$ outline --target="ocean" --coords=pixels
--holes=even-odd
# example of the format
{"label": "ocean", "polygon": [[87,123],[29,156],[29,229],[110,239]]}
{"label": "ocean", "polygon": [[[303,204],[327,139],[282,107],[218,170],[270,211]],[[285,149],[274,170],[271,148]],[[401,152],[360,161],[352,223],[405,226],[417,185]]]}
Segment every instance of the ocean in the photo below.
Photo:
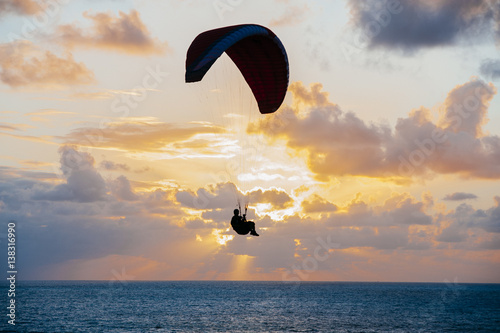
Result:
{"label": "ocean", "polygon": [[18,281],[16,288],[15,326],[9,325],[7,287],[2,284],[3,311],[0,329],[4,332],[171,332],[500,332],[500,284],[414,283],[303,282],[297,283],[271,282],[211,281],[126,282],[114,281],[106,282],[84,281]]}

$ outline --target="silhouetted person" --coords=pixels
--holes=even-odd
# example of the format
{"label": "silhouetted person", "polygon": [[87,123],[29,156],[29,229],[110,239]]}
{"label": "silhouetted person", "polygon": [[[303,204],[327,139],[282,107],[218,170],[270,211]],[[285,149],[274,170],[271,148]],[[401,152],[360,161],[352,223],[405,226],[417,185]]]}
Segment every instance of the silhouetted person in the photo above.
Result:
{"label": "silhouetted person", "polygon": [[239,211],[240,210],[236,209],[234,211],[234,215],[231,220],[231,225],[235,231],[237,233],[241,235],[245,235],[249,233],[254,236],[259,236],[256,231],[255,228],[255,223],[251,221],[246,221],[246,213],[242,216],[239,215]]}

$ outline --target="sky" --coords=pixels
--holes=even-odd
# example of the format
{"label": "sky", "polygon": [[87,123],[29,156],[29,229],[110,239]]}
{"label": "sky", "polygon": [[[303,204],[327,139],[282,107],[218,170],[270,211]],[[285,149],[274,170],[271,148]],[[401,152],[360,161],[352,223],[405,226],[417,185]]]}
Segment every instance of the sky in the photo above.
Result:
{"label": "sky", "polygon": [[[7,245],[7,223],[16,223],[18,278],[30,280],[244,280],[311,281],[500,282],[500,55],[500,2],[495,0],[342,0],[256,0],[108,0],[7,0],[0,3],[0,243]],[[288,93],[278,112],[262,116],[248,86],[230,59],[223,54],[200,83],[184,83],[186,52],[194,38],[203,31],[243,23],[261,24],[275,32],[287,50],[290,71]],[[248,203],[248,218],[256,222],[260,237],[238,236],[228,224],[237,205]]]}

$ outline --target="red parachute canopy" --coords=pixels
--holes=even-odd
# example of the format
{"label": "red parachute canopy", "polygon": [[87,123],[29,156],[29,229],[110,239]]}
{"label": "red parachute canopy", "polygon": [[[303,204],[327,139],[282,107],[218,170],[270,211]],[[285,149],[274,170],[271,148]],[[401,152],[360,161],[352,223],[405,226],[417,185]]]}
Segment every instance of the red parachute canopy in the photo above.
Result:
{"label": "red parachute canopy", "polygon": [[186,82],[196,82],[201,80],[213,64],[225,51],[239,69],[252,91],[257,101],[261,113],[265,114],[275,112],[283,102],[288,85],[289,71],[286,50],[276,35],[266,27],[252,24],[246,24],[225,27],[204,32],[197,36],[188,49],[186,60],[186,71],[185,78]]}

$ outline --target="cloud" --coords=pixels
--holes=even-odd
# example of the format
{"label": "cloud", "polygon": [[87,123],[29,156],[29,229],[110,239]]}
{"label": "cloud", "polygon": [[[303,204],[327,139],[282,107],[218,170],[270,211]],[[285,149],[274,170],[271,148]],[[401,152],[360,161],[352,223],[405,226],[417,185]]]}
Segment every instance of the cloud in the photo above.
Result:
{"label": "cloud", "polygon": [[[32,185],[39,181],[43,181],[47,182],[52,183],[58,180],[58,178],[56,174],[48,172],[27,170],[4,166],[0,166],[0,179],[4,181],[7,185],[9,179],[13,180],[17,184],[25,184]],[[27,163],[24,160],[23,163]]]}
{"label": "cloud", "polygon": [[289,88],[293,97],[293,104],[282,107],[279,111],[248,126],[247,133],[264,134],[271,140],[284,140],[289,148],[306,155],[308,167],[315,175],[318,180],[325,181],[331,177],[348,175],[376,177],[396,182],[403,182],[405,178],[431,176],[435,174],[445,174],[454,173],[466,177],[500,179],[500,140],[498,136],[485,134],[482,128],[486,124],[489,104],[496,92],[495,86],[476,79],[472,80],[451,90],[440,108],[440,116],[437,122],[433,122],[431,111],[425,108],[412,110],[406,118],[399,118],[393,131],[385,125],[369,124],[360,119],[352,112],[343,112],[339,106],[329,101],[327,93],[321,91],[321,84],[314,84],[308,89],[299,82],[292,83]]}
{"label": "cloud", "polygon": [[[203,220],[198,218],[194,218],[196,219],[189,219],[185,220],[185,227],[191,229],[211,229],[220,227],[217,223],[209,222],[207,222],[207,219],[203,218]],[[212,219],[214,218],[210,218],[208,219]]]}
{"label": "cloud", "polygon": [[76,114],[76,112],[64,111],[57,110],[53,109],[42,109],[39,111],[31,112],[23,114],[26,116],[46,116],[59,115],[66,114],[64,115]]}
{"label": "cloud", "polygon": [[176,193],[176,200],[184,206],[187,207],[197,209],[235,209],[235,204],[241,194],[233,183],[225,183],[223,184],[209,185],[207,189],[203,188],[199,188],[196,192],[183,190]]}
{"label": "cloud", "polygon": [[331,212],[337,211],[338,207],[334,204],[330,202],[329,202],[318,195],[317,194],[313,194],[309,200],[304,200],[301,204],[304,212],[307,213]]}
{"label": "cloud", "polygon": [[296,25],[300,23],[305,19],[305,15],[309,9],[307,6],[301,7],[295,6],[287,7],[285,13],[278,18],[271,20],[269,24],[271,26],[279,26],[292,25]]}
{"label": "cloud", "polygon": [[470,199],[475,199],[479,198],[474,194],[470,193],[458,192],[454,192],[456,193],[449,194],[444,197],[443,200],[456,201],[458,201]]}
{"label": "cloud", "polygon": [[[249,125],[248,133],[263,133],[272,138],[286,139],[288,147],[298,150],[308,151],[308,167],[320,178],[330,175],[359,174],[373,173],[372,169],[379,169],[383,152],[380,146],[383,141],[387,141],[390,134],[390,129],[366,124],[352,113],[343,113],[339,107],[328,101],[328,95],[321,91],[321,84],[313,84],[309,92],[301,83],[293,82],[289,88],[293,95],[294,101],[294,107],[286,107],[274,114],[256,123]],[[311,107],[311,112],[304,116],[298,114],[307,107]]]}
{"label": "cloud", "polygon": [[493,80],[500,78],[500,60],[494,59],[486,59],[481,63],[480,70],[481,74],[484,76]]}
{"label": "cloud", "polygon": [[94,159],[89,153],[77,151],[76,147],[68,146],[63,146],[59,149],[61,169],[66,180],[66,183],[58,185],[54,188],[47,191],[41,190],[32,197],[37,200],[65,201],[90,202],[105,200],[107,193],[106,185],[104,180],[94,167]]}
{"label": "cloud", "polygon": [[[139,275],[141,280],[159,280],[169,268],[167,264],[139,256],[117,255],[110,254],[106,256],[93,259],[78,259],[72,260],[60,266],[58,266],[55,273],[63,280],[97,280],[106,281],[104,280],[116,281],[116,283],[125,284],[131,281],[135,281]],[[106,294],[99,294],[99,298],[109,296]]]}
{"label": "cloud", "polygon": [[489,103],[496,92],[493,86],[478,80],[475,80],[456,87],[449,93],[441,110],[441,116],[438,122],[439,126],[446,131],[450,131],[454,133],[466,133],[475,138],[483,136],[482,127],[488,122],[487,115]]}
{"label": "cloud", "polygon": [[[175,244],[182,240],[185,245],[195,238],[190,232],[177,226],[186,216],[174,201],[174,197],[168,188],[160,190],[137,193],[126,178],[122,176],[115,179],[105,179],[96,171],[94,159],[89,153],[80,151],[75,147],[64,146],[60,148],[62,178],[55,175],[0,166],[0,220],[6,223],[10,220],[22,221],[26,232],[18,245],[27,251],[19,254],[26,266],[22,278],[59,278],[72,275],[65,268],[85,267],[89,263],[112,255],[128,256],[132,253],[138,256],[148,255],[144,262],[158,258],[158,246],[164,244],[167,253],[178,249]],[[182,260],[192,261],[191,255],[196,256],[200,249],[194,244],[179,256],[175,269],[180,270]],[[113,268],[120,271],[123,266],[116,267],[103,264],[101,268],[109,274]],[[96,272],[96,278],[101,273]],[[167,275],[171,272],[162,272]]]}
{"label": "cloud", "polygon": [[474,225],[483,228],[486,232],[500,233],[500,197],[495,195],[494,199],[495,203],[495,207],[491,208],[486,211],[484,215],[479,213],[478,215],[483,219],[475,223]]}
{"label": "cloud", "polygon": [[108,13],[100,13],[96,14],[84,13],[84,17],[92,21],[92,27],[81,27],[69,24],[59,26],[57,30],[58,38],[64,45],[70,48],[78,46],[89,48],[103,48],[125,53],[142,55],[151,54],[164,54],[168,49],[167,44],[159,41],[151,36],[149,31],[141,19],[139,14],[136,10],[132,10],[129,14],[124,13],[120,11],[117,18]]}
{"label": "cloud", "polygon": [[0,3],[0,17],[2,14],[11,13],[9,12],[15,13],[19,15],[32,15],[37,13],[42,10],[43,10],[44,6],[36,1],[30,0],[3,0]]}
{"label": "cloud", "polygon": [[118,170],[125,171],[129,171],[130,169],[131,168],[127,165],[122,163],[116,163],[112,161],[104,160],[100,162],[100,168],[110,171],[114,171]]}
{"label": "cloud", "polygon": [[84,92],[73,93],[70,97],[71,99],[75,99],[80,100],[78,99],[89,100],[101,100],[110,99],[116,96],[112,92],[106,91],[98,91],[96,92],[88,92],[84,93]]}
{"label": "cloud", "polygon": [[30,87],[50,89],[60,89],[68,85],[84,85],[94,83],[95,79],[93,72],[88,69],[85,64],[76,62],[71,53],[67,52],[62,58],[49,51],[43,51],[37,48],[28,42],[11,42],[13,43],[0,44],[0,78],[1,82],[14,88],[23,87]]}
{"label": "cloud", "polygon": [[20,161],[21,164],[33,167],[37,167],[50,166],[52,165],[52,163],[39,161],[33,160],[24,160]]}
{"label": "cloud", "polygon": [[262,203],[271,204],[272,209],[283,209],[289,207],[293,204],[293,200],[285,191],[277,189],[263,190],[259,189],[250,192],[247,194],[248,202],[257,203]]}
{"label": "cloud", "polygon": [[[53,141],[53,137],[45,135],[39,136],[19,135],[9,133],[0,131],[0,135],[3,135],[12,137],[18,139],[30,141],[35,142],[42,143],[50,145],[54,145],[55,144]],[[33,127],[31,126],[25,125],[27,126],[20,126],[17,128]]]}
{"label": "cloud", "polygon": [[436,236],[436,240],[440,242],[454,243],[458,243],[466,241],[468,237],[466,227],[465,229],[462,225],[455,223],[452,224],[452,225],[442,230],[440,234]]}
{"label": "cloud", "polygon": [[427,214],[426,211],[425,203],[417,201],[406,195],[394,195],[393,197],[387,200],[384,206],[386,212],[380,215],[390,224],[393,223],[397,225],[432,225],[432,217]]}
{"label": "cloud", "polygon": [[113,148],[123,150],[138,152],[155,152],[170,153],[174,156],[180,156],[180,148],[186,148],[195,142],[199,143],[187,151],[193,150],[198,152],[205,148],[204,152],[208,154],[217,153],[217,150],[211,149],[211,141],[207,139],[198,142],[196,135],[203,134],[218,134],[223,132],[223,129],[209,125],[185,124],[174,124],[158,122],[137,122],[129,122],[109,123],[102,128],[95,128],[89,127],[76,129],[62,138],[67,144],[106,148]]}
{"label": "cloud", "polygon": [[64,111],[57,110],[53,109],[41,109],[41,110],[33,112],[25,113],[24,115],[30,117],[30,121],[35,122],[50,122],[50,117],[55,116],[59,117],[63,116],[67,116],[76,114],[76,112]]}
{"label": "cloud", "polygon": [[[399,268],[410,260],[419,272],[428,272],[419,277],[422,281],[431,279],[429,271],[445,274],[454,265],[466,260],[475,265],[484,279],[494,279],[494,272],[485,273],[485,267],[491,267],[499,244],[500,198],[496,197],[493,207],[483,210],[465,204],[445,213],[433,211],[429,194],[420,200],[406,193],[396,193],[380,204],[373,204],[357,197],[345,205],[339,205],[318,196],[312,196],[301,203],[278,189],[256,190],[246,194],[253,199],[279,207],[289,206],[292,199],[295,209],[308,207],[322,210],[323,215],[317,218],[295,214],[276,221],[269,216],[257,216],[255,211],[250,212],[262,236],[257,238],[236,236],[228,226],[234,204],[236,187],[230,183],[216,184],[198,190],[182,189],[178,186],[139,190],[126,178],[106,179],[98,174],[93,156],[68,145],[60,148],[62,179],[44,177],[36,172],[0,166],[0,221],[22,221],[23,235],[19,240],[19,247],[24,249],[18,259],[24,263],[22,275],[26,279],[80,279],[107,279],[124,272],[135,279],[232,279],[238,277],[281,280],[312,264],[311,260],[320,256],[327,259],[317,261],[317,270],[301,270],[306,279],[330,279],[341,276],[348,280],[366,279],[365,272],[373,271],[373,266],[383,265],[379,279],[386,280],[393,276],[386,272]],[[481,254],[481,261],[474,260],[468,251]],[[402,276],[409,280],[416,279],[411,270]],[[427,259],[418,261],[415,253]],[[225,246],[217,242],[225,238]],[[206,204],[196,206],[196,200]],[[88,200],[91,192],[95,200]],[[478,278],[470,276],[472,282]]]}
{"label": "cloud", "polygon": [[[302,203],[302,207],[314,208],[314,212],[321,211],[327,213],[318,219],[313,219],[296,215],[285,217],[283,223],[277,223],[267,217],[250,214],[249,219],[256,220],[258,228],[266,228],[265,237],[273,240],[274,247],[289,246],[279,242],[288,242],[293,239],[307,239],[326,234],[334,234],[333,239],[344,248],[359,247],[374,247],[378,249],[395,249],[399,248],[418,249],[431,248],[431,233],[420,236],[410,235],[409,226],[433,226],[433,217],[426,212],[427,206],[425,202],[419,201],[406,194],[397,194],[390,198],[382,205],[373,207],[358,199],[353,200],[350,204],[340,209],[334,204],[329,203],[317,196]],[[234,208],[234,193],[230,193],[230,184],[209,187],[209,190],[199,189],[196,194],[188,191],[177,192],[176,198],[183,206],[203,210],[202,218],[206,221],[215,221],[219,228],[226,226]],[[255,256],[255,251],[249,248],[241,249],[241,241],[237,239],[228,241],[228,251],[234,247],[233,254],[245,254]],[[281,260],[286,263],[295,255],[287,251],[286,256],[272,261]],[[198,221],[195,228],[209,228],[208,224],[203,224]],[[259,202],[249,199],[252,205],[258,206]],[[266,268],[269,263],[263,257],[258,261],[266,261]],[[248,197],[252,198],[252,193],[248,193]],[[194,228],[194,222],[189,224]],[[275,202],[272,206],[279,206]]]}
{"label": "cloud", "polygon": [[495,32],[497,43],[497,45],[500,45],[500,3],[496,2],[491,2],[492,5],[494,9],[494,11],[493,15],[495,24],[494,23],[495,28]]}
{"label": "cloud", "polygon": [[439,234],[437,235],[436,240],[440,242],[456,243],[454,248],[475,249],[488,249],[494,247],[500,249],[499,237],[500,231],[500,197],[496,196],[494,198],[495,205],[487,210],[475,209],[470,205],[463,203],[458,206],[455,210],[445,215],[439,217],[439,220],[444,226]]}
{"label": "cloud", "polygon": [[125,176],[121,175],[110,183],[109,186],[112,194],[118,199],[124,201],[135,201],[139,199],[139,198],[133,191],[129,181]]}
{"label": "cloud", "polygon": [[[365,248],[372,252],[379,250],[388,251],[395,254],[402,250],[430,250],[433,246],[432,241],[433,219],[430,215],[426,214],[424,204],[407,194],[395,195],[382,205],[376,206],[371,206],[357,198],[348,205],[318,218],[302,217],[298,215],[286,216],[282,222],[271,221],[265,218],[256,220],[257,229],[266,227],[258,239],[248,239],[237,237],[229,241],[223,251],[230,254],[237,255],[245,254],[254,258],[253,264],[266,272],[273,271],[276,267],[300,269],[303,263],[314,258],[334,256],[339,251],[352,249],[354,253],[358,253]],[[431,229],[418,234],[411,231],[412,226]],[[325,269],[336,270],[332,267],[327,268],[323,266],[323,260],[315,260],[319,270]]]}
{"label": "cloud", "polygon": [[132,170],[130,166],[124,163],[116,163],[112,161],[106,160],[104,160],[99,163],[99,169],[105,170],[108,171],[116,171],[129,172],[131,171],[135,173],[142,173],[147,172],[152,170],[149,166],[145,166],[134,170]]}
{"label": "cloud", "polygon": [[393,196],[386,200],[383,205],[375,206],[371,206],[357,197],[347,205],[331,213],[325,221],[325,224],[335,227],[377,227],[390,228],[397,226],[422,225],[420,226],[431,225],[433,221],[431,216],[426,213],[427,207],[423,201],[419,201],[405,193],[399,194],[394,193]]}
{"label": "cloud", "polygon": [[463,40],[474,42],[489,35],[498,37],[499,7],[495,1],[483,0],[472,1],[464,0],[452,0],[420,1],[404,0],[384,2],[357,0],[350,0],[348,3],[352,17],[351,22],[356,28],[360,30],[371,48],[380,48],[399,49],[409,53],[423,48],[454,45]]}
{"label": "cloud", "polygon": [[[199,188],[196,192],[190,191],[181,191],[176,193],[176,199],[183,205],[190,208],[206,210],[224,210],[225,218],[232,215],[232,210],[236,208],[239,201],[243,209],[245,203],[249,202],[253,205],[260,204],[266,204],[270,205],[271,209],[277,210],[287,208],[293,205],[293,200],[285,191],[278,189],[271,189],[265,190],[259,189],[250,191],[245,194],[239,191],[233,183],[220,183],[216,185],[210,185],[206,188]],[[253,214],[248,214],[249,219]]]}
{"label": "cloud", "polygon": [[0,124],[0,131],[22,131],[27,128],[29,128],[32,126],[25,124],[16,124],[3,122],[1,123]]}

